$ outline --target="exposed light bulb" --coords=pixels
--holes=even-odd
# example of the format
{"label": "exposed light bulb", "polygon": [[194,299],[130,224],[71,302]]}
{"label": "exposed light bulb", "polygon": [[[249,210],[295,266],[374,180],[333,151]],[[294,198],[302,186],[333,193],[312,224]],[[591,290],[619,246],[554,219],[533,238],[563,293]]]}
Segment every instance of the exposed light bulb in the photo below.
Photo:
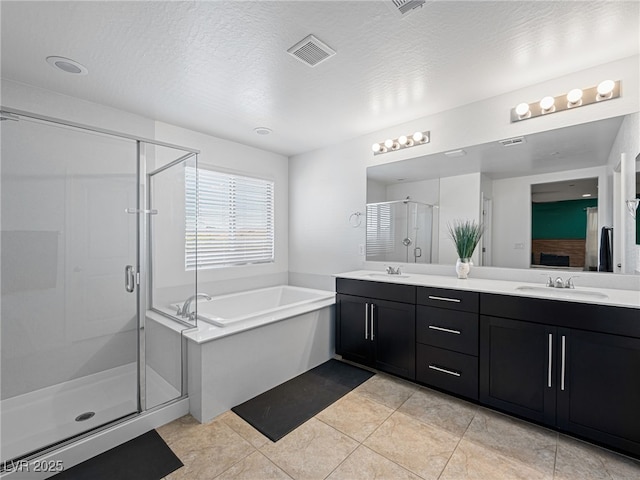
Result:
{"label": "exposed light bulb", "polygon": [[418,131],[419,132],[415,132],[412,137],[415,142],[422,142],[424,136],[423,133]]}
{"label": "exposed light bulb", "polygon": [[516,106],[515,110],[516,114],[520,117],[523,117],[527,115],[530,111],[530,109],[529,104],[525,103],[521,103]]}
{"label": "exposed light bulb", "polygon": [[615,82],[611,80],[605,80],[598,84],[597,89],[598,97],[601,99],[606,98],[610,98],[615,86]]}
{"label": "exposed light bulb", "polygon": [[407,136],[403,135],[402,134],[399,138],[398,136],[398,143],[402,146],[403,146],[407,145],[408,141],[408,140]]}
{"label": "exposed light bulb", "polygon": [[384,143],[384,146],[389,149],[393,147],[394,143],[395,142],[391,139],[386,139]]}
{"label": "exposed light bulb", "polygon": [[550,96],[546,96],[541,99],[541,100],[539,104],[541,109],[543,113],[547,113],[551,111],[554,106],[555,99]]}
{"label": "exposed light bulb", "polygon": [[380,153],[382,148],[380,144],[378,143],[374,143],[372,146],[372,151],[375,153]]}
{"label": "exposed light bulb", "polygon": [[572,90],[568,92],[567,97],[568,105],[567,105],[569,108],[580,105],[582,100],[583,92],[581,89],[572,89]]}

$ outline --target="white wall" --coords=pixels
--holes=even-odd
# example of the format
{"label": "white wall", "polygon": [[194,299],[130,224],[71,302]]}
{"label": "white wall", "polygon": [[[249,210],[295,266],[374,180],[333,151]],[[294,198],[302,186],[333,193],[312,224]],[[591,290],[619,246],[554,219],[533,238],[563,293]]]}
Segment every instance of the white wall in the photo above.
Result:
{"label": "white wall", "polygon": [[[365,225],[353,229],[347,221],[353,211],[364,211],[366,200],[366,167],[451,150],[488,142],[637,112],[640,99],[639,57],[635,56],[600,66],[502,95],[392,127],[318,150],[294,156],[290,160],[290,266],[289,279],[295,284],[329,288],[334,285],[332,274],[361,268],[366,265],[363,256],[359,255],[358,245],[365,243]],[[572,88],[596,85],[605,78],[621,79],[624,94],[615,100],[522,122],[510,123],[510,109],[522,101],[530,102],[545,95],[556,95]],[[417,130],[431,130],[431,143],[404,150],[374,156],[371,152],[371,143]]]}
{"label": "white wall", "polygon": [[[228,172],[268,179],[274,181],[275,195],[275,262],[271,263],[223,268],[198,270],[198,291],[214,295],[280,284],[288,283],[288,252],[289,248],[288,233],[289,212],[288,205],[288,161],[284,156],[163,123],[157,121],[155,129],[157,140],[170,143],[191,146],[200,150],[198,165],[212,167]],[[181,171],[160,173],[167,178],[163,185],[164,193],[159,198],[163,209],[170,210],[173,228],[166,228],[157,233],[162,234],[156,253],[156,267],[153,273],[156,288],[157,300],[168,303],[184,300],[187,296],[193,294],[194,272],[184,270],[184,180]]]}
{"label": "white wall", "polygon": [[[439,263],[455,264],[458,257],[453,243],[448,234],[448,226],[453,224],[457,221],[474,221],[480,224],[481,200],[480,184],[481,176],[480,172],[452,177],[445,177],[440,179],[440,195],[439,243]],[[477,248],[472,257],[473,264],[480,264]]]}
{"label": "white wall", "polygon": [[[635,225],[633,219],[628,213],[624,200],[635,197],[636,182],[632,170],[636,163],[635,159],[640,153],[640,112],[632,115],[628,115],[623,122],[616,137],[609,156],[608,165],[615,173],[613,174],[616,179],[613,194],[614,201],[612,218],[608,219],[607,225],[614,225],[614,248],[613,257],[614,271],[628,273],[640,272],[640,246],[636,245],[635,232]],[[628,172],[624,187],[620,178],[621,168],[621,157],[624,153],[628,162],[626,166]],[[617,232],[626,232],[623,236]],[[621,255],[622,250],[625,254]]]}
{"label": "white wall", "polygon": [[[52,138],[37,135],[24,139],[30,150],[10,151],[9,141],[2,142],[2,231],[45,232],[39,237],[59,239],[48,249],[55,253],[46,262],[42,255],[34,256],[33,269],[21,269],[31,275],[25,281],[29,291],[16,291],[16,285],[3,284],[2,314],[2,394],[4,398],[134,361],[137,353],[137,331],[135,323],[135,296],[124,292],[122,272],[125,264],[134,263],[135,259],[120,259],[113,269],[114,279],[103,278],[104,290],[96,290],[95,282],[77,281],[65,291],[62,287],[87,270],[68,252],[84,252],[73,239],[102,232],[97,238],[90,238],[86,265],[91,265],[91,252],[116,248],[125,237],[114,233],[121,219],[135,228],[135,216],[125,214],[124,209],[135,205],[135,197],[100,195],[100,182],[111,187],[124,168],[100,135],[86,134],[88,142],[74,145],[65,129],[54,128]],[[200,161],[227,170],[273,179],[276,185],[276,263],[206,271],[199,274],[202,289],[213,294],[283,283],[288,280],[288,167],[286,157],[165,124],[104,106],[2,79],[2,106],[130,134],[201,149]],[[168,268],[158,279],[171,298],[174,292],[180,300],[193,293],[193,275],[184,272],[184,202],[183,179],[179,176],[169,183],[170,190],[160,197],[173,215],[157,235],[176,251],[165,250]],[[129,149],[125,177],[135,189],[135,142],[122,142]],[[176,152],[150,147],[148,166],[179,156]],[[22,122],[1,122],[2,134],[34,124]],[[7,250],[3,248],[3,270],[10,267],[15,275],[22,271],[6,259]],[[77,218],[78,232],[69,224],[69,218]],[[27,209],[30,215],[20,215]]]}

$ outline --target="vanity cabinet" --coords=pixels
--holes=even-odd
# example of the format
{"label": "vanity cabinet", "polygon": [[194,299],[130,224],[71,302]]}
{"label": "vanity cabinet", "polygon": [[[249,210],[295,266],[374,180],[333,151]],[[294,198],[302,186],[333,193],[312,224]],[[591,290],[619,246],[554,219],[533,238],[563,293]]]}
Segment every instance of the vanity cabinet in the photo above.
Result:
{"label": "vanity cabinet", "polygon": [[435,387],[476,400],[478,399],[478,319],[479,293],[426,287],[418,287],[417,292],[416,329],[416,380],[427,385]]}
{"label": "vanity cabinet", "polygon": [[481,403],[635,454],[640,455],[640,325],[637,309],[528,298],[481,294],[480,341],[480,399]]}
{"label": "vanity cabinet", "polygon": [[415,286],[337,278],[336,283],[337,297],[336,310],[337,314],[336,343],[336,352],[346,359],[415,381]]}

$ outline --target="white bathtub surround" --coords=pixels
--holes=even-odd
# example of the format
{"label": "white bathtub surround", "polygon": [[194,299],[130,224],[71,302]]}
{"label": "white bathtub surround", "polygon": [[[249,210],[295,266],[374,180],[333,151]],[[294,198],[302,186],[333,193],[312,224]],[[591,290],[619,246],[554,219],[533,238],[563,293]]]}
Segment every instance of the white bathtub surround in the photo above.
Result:
{"label": "white bathtub surround", "polygon": [[[312,306],[319,302],[330,300],[336,295],[332,292],[283,285],[213,297],[208,300],[199,298],[197,303],[198,311],[197,319],[219,327],[227,327],[260,317],[260,325],[279,320],[282,316],[284,311],[296,307]],[[179,303],[171,305],[174,312],[183,304]]]}
{"label": "white bathtub surround", "polygon": [[303,302],[297,301],[276,309],[261,306],[264,310],[254,313],[243,312],[245,319],[230,322],[227,326],[221,327],[202,321],[198,321],[198,328],[184,333],[188,341],[188,391],[190,403],[190,413],[201,422],[207,422],[223,412],[332,358],[334,351],[334,315],[335,293],[290,287],[277,287],[274,289],[263,289],[230,296],[236,303],[238,312],[247,305],[254,305],[255,298],[264,296],[266,290],[274,297],[280,294],[291,299],[304,293],[314,293],[315,300]]}

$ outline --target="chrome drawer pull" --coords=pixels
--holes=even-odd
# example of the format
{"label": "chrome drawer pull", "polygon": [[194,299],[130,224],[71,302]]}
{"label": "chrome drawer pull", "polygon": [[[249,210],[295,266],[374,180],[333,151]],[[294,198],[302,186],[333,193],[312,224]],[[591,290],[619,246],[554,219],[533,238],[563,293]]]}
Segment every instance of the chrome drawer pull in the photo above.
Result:
{"label": "chrome drawer pull", "polygon": [[457,330],[450,329],[436,326],[432,325],[429,325],[428,328],[431,329],[444,332],[455,334],[461,334],[461,331]]}
{"label": "chrome drawer pull", "polygon": [[433,365],[429,364],[431,365],[428,365],[428,368],[434,370],[444,373],[454,376],[459,377],[461,376],[461,374],[457,372],[449,370]]}
{"label": "chrome drawer pull", "polygon": [[460,299],[450,298],[445,297],[433,296],[429,295],[428,298],[432,300],[446,301],[447,302],[460,303],[461,301]]}

